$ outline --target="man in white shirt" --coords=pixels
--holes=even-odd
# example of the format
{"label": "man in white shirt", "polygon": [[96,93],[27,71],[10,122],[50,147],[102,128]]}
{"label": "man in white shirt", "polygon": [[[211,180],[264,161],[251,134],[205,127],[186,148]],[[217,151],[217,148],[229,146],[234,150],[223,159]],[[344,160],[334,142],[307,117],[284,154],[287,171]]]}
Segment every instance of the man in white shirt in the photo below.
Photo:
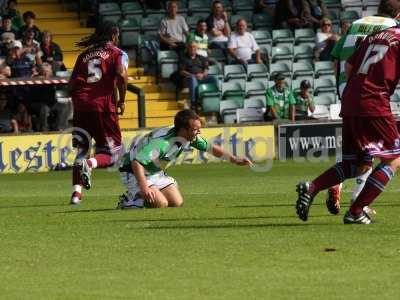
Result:
{"label": "man in white shirt", "polygon": [[247,22],[243,19],[239,19],[236,24],[236,30],[231,36],[228,45],[228,49],[229,53],[234,59],[238,64],[246,65],[250,63],[254,63],[261,64],[262,62],[261,56],[260,49],[254,38],[252,34],[246,31],[247,29]]}

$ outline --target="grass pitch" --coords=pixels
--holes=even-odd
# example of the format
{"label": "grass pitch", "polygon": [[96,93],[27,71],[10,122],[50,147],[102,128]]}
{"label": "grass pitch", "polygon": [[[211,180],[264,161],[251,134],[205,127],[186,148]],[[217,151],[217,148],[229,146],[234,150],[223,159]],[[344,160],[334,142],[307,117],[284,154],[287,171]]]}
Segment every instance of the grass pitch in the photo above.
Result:
{"label": "grass pitch", "polygon": [[[73,208],[68,204],[70,193],[70,172],[60,172],[0,176],[0,286],[1,298],[28,299],[276,299],[398,299],[400,292],[400,222],[399,179],[395,178],[374,206],[378,213],[373,224],[368,226],[342,225],[342,216],[347,208],[343,208],[340,216],[330,216],[323,204],[325,193],[321,193],[315,200],[308,223],[301,222],[295,214],[294,205],[296,197],[294,185],[300,180],[313,178],[330,163],[311,164],[288,162],[275,164],[269,173],[259,173],[225,164],[173,167],[168,173],[177,179],[185,199],[185,206],[177,209],[143,210],[115,210],[117,197],[123,190],[117,173],[95,170],[93,189],[84,195],[84,203]],[[344,203],[348,203],[352,182],[345,185]]]}

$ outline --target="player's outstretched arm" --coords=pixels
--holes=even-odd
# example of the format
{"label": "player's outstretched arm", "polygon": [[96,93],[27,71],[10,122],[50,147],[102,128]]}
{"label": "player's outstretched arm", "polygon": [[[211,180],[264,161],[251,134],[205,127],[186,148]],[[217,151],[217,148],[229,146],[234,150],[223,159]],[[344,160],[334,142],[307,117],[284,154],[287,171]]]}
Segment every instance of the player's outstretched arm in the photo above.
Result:
{"label": "player's outstretched arm", "polygon": [[211,152],[214,156],[219,157],[223,157],[227,160],[234,164],[241,166],[251,166],[253,165],[251,161],[248,158],[244,157],[238,157],[234,156],[227,152],[223,150],[223,148],[217,145],[213,145],[211,149]]}

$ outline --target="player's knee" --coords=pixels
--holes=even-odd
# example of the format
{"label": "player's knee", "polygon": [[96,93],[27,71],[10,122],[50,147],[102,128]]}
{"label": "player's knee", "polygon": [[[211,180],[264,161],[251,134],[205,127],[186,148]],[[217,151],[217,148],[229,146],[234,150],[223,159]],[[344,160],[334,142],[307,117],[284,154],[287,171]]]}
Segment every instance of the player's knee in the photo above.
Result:
{"label": "player's knee", "polygon": [[169,202],[169,206],[172,207],[181,207],[183,204],[183,199],[180,195],[179,197],[176,197],[170,201]]}

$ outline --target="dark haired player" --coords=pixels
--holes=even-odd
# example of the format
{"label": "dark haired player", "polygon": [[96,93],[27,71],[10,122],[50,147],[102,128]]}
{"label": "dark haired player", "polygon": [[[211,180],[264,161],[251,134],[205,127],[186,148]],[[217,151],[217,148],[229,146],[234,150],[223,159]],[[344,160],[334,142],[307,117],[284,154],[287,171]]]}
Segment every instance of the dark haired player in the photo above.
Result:
{"label": "dark haired player", "polygon": [[[117,114],[123,114],[127,82],[127,72],[124,63],[124,54],[122,50],[116,47],[119,39],[119,28],[112,22],[103,22],[98,26],[93,34],[81,40],[77,45],[85,50],[79,56],[74,67],[70,81],[71,94],[74,108],[73,124],[74,128],[73,137],[73,146],[77,148],[77,154],[73,168],[73,193],[71,197],[71,203],[76,204],[81,201],[82,187],[89,190],[91,186],[91,171],[95,168],[105,168],[112,165],[116,161],[121,150],[121,135]],[[92,138],[96,146],[94,157],[89,158]]]}

